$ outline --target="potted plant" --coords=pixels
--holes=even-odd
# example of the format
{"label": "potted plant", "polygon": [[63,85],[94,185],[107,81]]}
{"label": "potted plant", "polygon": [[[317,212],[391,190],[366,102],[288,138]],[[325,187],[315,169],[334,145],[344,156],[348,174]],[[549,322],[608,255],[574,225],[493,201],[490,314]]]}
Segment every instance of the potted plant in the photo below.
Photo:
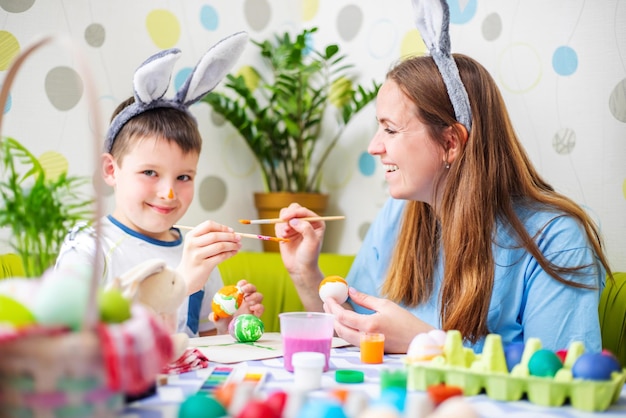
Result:
{"label": "potted plant", "polygon": [[80,188],[89,181],[86,177],[69,176],[65,172],[54,178],[48,178],[44,169],[38,159],[25,147],[14,139],[5,137],[0,144],[1,159],[2,163],[0,181],[0,227],[10,228],[9,244],[20,257],[27,277],[40,277],[45,270],[54,265],[58,252],[66,234],[75,223],[88,220],[93,216],[92,199],[84,197]]}
{"label": "potted plant", "polygon": [[[373,80],[370,88],[354,84],[350,71],[355,66],[345,62],[347,56],[341,53],[338,44],[329,44],[321,51],[309,47],[310,36],[318,30],[314,28],[304,29],[293,38],[288,32],[274,35],[273,39],[260,42],[254,41],[267,68],[263,71],[251,66],[246,75],[226,75],[225,92],[211,92],[202,99],[218,114],[224,117],[242,136],[259,164],[264,182],[265,193],[255,193],[255,200],[260,217],[273,217],[274,209],[258,208],[267,201],[267,193],[280,199],[275,205],[277,209],[295,201],[321,212],[325,209],[327,195],[320,193],[322,167],[352,118],[375,98],[380,85]],[[303,198],[301,194],[317,196],[323,201],[320,205]],[[266,249],[277,248],[276,244],[264,242]],[[267,233],[272,234],[273,226],[269,225]],[[331,130],[331,136],[322,135]]]}

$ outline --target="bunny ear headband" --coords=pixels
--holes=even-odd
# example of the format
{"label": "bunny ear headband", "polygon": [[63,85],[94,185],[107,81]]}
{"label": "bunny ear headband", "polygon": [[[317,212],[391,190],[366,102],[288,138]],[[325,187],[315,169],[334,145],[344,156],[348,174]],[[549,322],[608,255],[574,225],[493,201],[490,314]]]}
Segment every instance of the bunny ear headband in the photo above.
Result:
{"label": "bunny ear headband", "polygon": [[183,85],[178,91],[173,99],[163,98],[168,89],[174,65],[180,56],[181,51],[175,48],[162,51],[152,56],[142,63],[134,74],[133,85],[135,102],[122,110],[113,120],[107,134],[105,144],[105,151],[110,152],[116,137],[124,125],[132,118],[148,110],[156,108],[174,108],[189,114],[189,107],[215,88],[223,78],[231,69],[241,54],[248,40],[248,35],[244,32],[239,32],[223,39],[213,46],[204,54]]}
{"label": "bunny ear headband", "polygon": [[436,64],[441,74],[449,96],[454,109],[456,119],[470,132],[472,116],[468,95],[460,77],[458,68],[450,52],[449,19],[449,8],[446,0],[412,0],[415,22],[424,42]]}

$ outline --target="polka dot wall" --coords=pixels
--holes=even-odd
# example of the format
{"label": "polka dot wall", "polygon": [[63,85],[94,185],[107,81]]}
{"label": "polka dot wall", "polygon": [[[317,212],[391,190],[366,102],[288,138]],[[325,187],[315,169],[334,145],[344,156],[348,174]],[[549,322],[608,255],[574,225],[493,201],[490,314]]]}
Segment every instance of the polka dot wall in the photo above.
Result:
{"label": "polka dot wall", "polygon": [[[117,104],[131,95],[132,72],[146,57],[160,49],[176,47],[183,51],[174,73],[170,95],[180,86],[204,51],[220,38],[239,30],[247,30],[253,40],[265,40],[277,32],[315,26],[320,28],[311,40],[315,47],[337,42],[355,65],[359,82],[382,81],[390,65],[402,56],[425,51],[412,21],[410,0],[236,0],[136,1],[0,0],[0,83],[15,56],[43,35],[56,34],[72,38],[89,61],[98,94],[99,114],[91,114],[85,100],[85,79],[71,54],[58,45],[49,46],[30,57],[16,79],[4,109],[3,135],[14,137],[29,147],[52,174],[68,169],[72,174],[97,175],[97,164],[84,156],[93,154],[92,133],[95,118],[101,118],[105,125]],[[450,0],[452,50],[473,56],[486,66],[498,82],[517,131],[536,167],[556,188],[585,206],[600,223],[614,269],[626,270],[626,0],[585,1],[581,0],[542,1]],[[331,195],[329,213],[347,215],[346,222],[329,223],[325,251],[356,253],[369,225],[388,196],[380,162],[367,153],[368,142],[375,129],[374,108],[370,105],[352,121],[326,164],[322,188]],[[262,189],[261,175],[255,159],[237,133],[203,103],[192,106],[204,139],[194,203],[181,223],[193,224],[209,218],[234,226],[240,218],[256,217],[251,194]],[[234,71],[245,73],[262,64],[252,43],[243,54]],[[246,239],[247,250],[261,250],[260,243]],[[106,191],[108,207],[112,208],[111,190]]]}

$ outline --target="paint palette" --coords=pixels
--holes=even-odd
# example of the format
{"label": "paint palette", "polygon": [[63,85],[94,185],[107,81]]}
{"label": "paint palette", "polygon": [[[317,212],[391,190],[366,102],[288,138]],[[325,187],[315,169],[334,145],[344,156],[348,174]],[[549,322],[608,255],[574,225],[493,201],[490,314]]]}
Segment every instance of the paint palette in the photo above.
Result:
{"label": "paint palette", "polygon": [[472,396],[485,392],[488,397],[501,401],[517,401],[525,397],[532,403],[544,406],[557,407],[569,402],[573,408],[592,412],[605,410],[618,399],[626,378],[626,370],[612,373],[610,380],[586,380],[573,377],[571,367],[585,350],[581,343],[572,343],[568,350],[563,366],[554,377],[542,377],[530,375],[528,361],[542,347],[538,339],[530,339],[526,342],[521,361],[508,373],[500,336],[493,334],[487,336],[482,354],[474,354],[471,349],[463,347],[461,334],[457,331],[448,331],[443,349],[443,353],[429,361],[413,361],[406,357],[408,390],[426,390],[431,386],[443,383],[447,385],[460,387],[465,395]]}
{"label": "paint palette", "polygon": [[254,384],[254,390],[257,391],[261,387],[265,380],[268,372],[260,368],[249,368],[244,364],[234,366],[218,366],[213,369],[200,387],[198,391],[213,395],[217,388],[227,383],[247,383]]}

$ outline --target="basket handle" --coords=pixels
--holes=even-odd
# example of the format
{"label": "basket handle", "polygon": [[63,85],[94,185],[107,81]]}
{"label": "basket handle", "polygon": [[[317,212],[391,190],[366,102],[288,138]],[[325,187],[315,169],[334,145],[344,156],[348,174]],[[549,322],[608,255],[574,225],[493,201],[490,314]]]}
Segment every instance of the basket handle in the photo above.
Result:
{"label": "basket handle", "polygon": [[[64,36],[46,36],[23,50],[12,63],[5,77],[0,93],[0,133],[2,132],[2,121],[11,86],[19,70],[27,58],[40,48],[53,42],[57,42],[72,54],[84,81],[87,104],[93,114],[93,159],[97,168],[100,158],[101,140],[98,135],[102,130],[101,114],[98,104],[96,90],[91,71],[84,55],[72,39]],[[98,276],[102,261],[102,250],[100,241],[96,239],[96,248],[94,266],[90,282],[87,307],[81,328],[83,330],[90,330],[94,328],[98,318],[97,293],[100,278]],[[102,190],[102,182],[99,176],[95,176],[96,205],[95,209],[94,226],[96,233],[96,237],[100,236],[100,219],[103,211]],[[0,143],[4,137],[0,134]]]}

